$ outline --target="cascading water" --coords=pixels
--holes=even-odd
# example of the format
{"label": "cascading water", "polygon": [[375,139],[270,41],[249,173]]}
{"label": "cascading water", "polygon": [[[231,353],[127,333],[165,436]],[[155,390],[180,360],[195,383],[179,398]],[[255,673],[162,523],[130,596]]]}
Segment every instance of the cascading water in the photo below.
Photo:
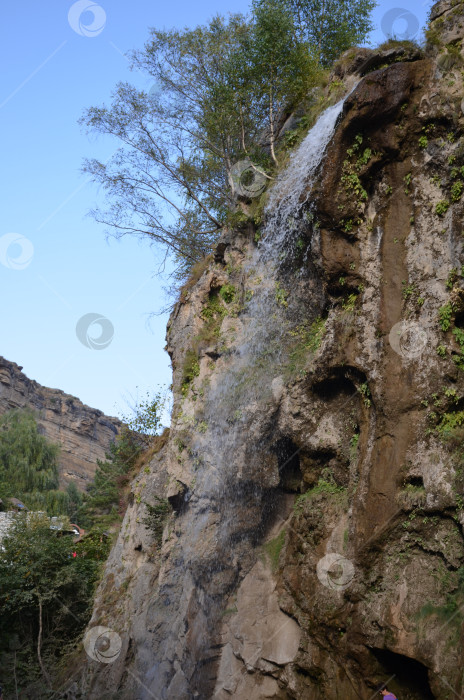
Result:
{"label": "cascading water", "polygon": [[265,210],[266,221],[264,235],[264,256],[266,260],[271,259],[277,260],[283,246],[286,242],[289,234],[295,233],[296,227],[295,221],[309,198],[314,180],[334,131],[345,102],[351,92],[333,106],[328,108],[319,118],[299,147],[293,154],[288,165],[285,170],[278,178],[271,190]]}
{"label": "cascading water", "polygon": [[[301,299],[298,294],[298,284],[294,285],[291,291],[283,288],[279,283],[279,270],[293,253],[301,235],[311,233],[313,228],[310,200],[312,188],[327,147],[332,137],[345,102],[351,91],[346,97],[324,111],[290,159],[289,164],[279,176],[270,191],[265,211],[265,221],[259,246],[245,266],[246,277],[259,280],[248,303],[244,317],[245,325],[240,341],[234,349],[235,355],[229,371],[221,375],[221,384],[210,393],[209,403],[211,407],[209,418],[219,434],[222,425],[221,445],[225,438],[231,443],[235,438],[230,423],[231,396],[235,394],[242,405],[252,405],[254,396],[262,400],[263,395],[270,390],[269,366],[275,365],[274,377],[279,374],[278,368],[283,362],[287,343],[283,342],[284,337],[300,320]],[[255,364],[265,353],[267,358],[263,382],[259,381],[259,369]],[[299,277],[308,276],[308,270],[306,265]],[[247,372],[252,377],[252,381],[246,381]],[[242,416],[246,423],[246,411],[242,411]],[[217,467],[218,449],[214,460]],[[244,392],[236,390],[243,385]]]}
{"label": "cascading water", "polygon": [[[288,357],[288,334],[302,322],[302,308],[311,323],[321,311],[321,292],[308,259],[299,271],[281,275],[281,269],[300,235],[308,235],[312,225],[303,214],[307,210],[312,186],[344,105],[342,100],[324,112],[291,158],[288,166],[273,185],[265,212],[266,218],[261,243],[245,264],[245,279],[252,286],[245,310],[237,319],[237,339],[221,359],[220,383],[215,383],[213,374],[204,398],[201,419],[207,430],[191,430],[191,454],[196,457],[195,484],[190,493],[188,505],[178,519],[178,543],[165,570],[150,616],[152,628],[156,630],[155,663],[145,677],[151,692],[145,697],[173,698],[211,698],[214,686],[214,673],[207,670],[217,657],[216,647],[222,603],[253,564],[253,545],[262,537],[266,521],[277,497],[278,468],[269,456],[276,437],[272,435],[272,383],[282,372]],[[180,419],[193,426],[197,420],[195,403],[186,401]],[[269,396],[270,415],[261,420],[255,407],[266,405]],[[314,301],[308,310],[308,298]]]}

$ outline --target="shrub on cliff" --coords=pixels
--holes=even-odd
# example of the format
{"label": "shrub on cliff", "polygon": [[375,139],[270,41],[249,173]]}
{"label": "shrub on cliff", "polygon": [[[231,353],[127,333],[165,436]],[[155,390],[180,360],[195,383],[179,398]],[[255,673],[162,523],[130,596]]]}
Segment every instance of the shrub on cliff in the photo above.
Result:
{"label": "shrub on cliff", "polygon": [[137,435],[127,428],[119,434],[117,440],[111,444],[106,455],[106,460],[97,460],[97,467],[93,481],[89,486],[84,498],[84,503],[79,513],[80,522],[87,528],[96,524],[107,525],[117,521],[120,516],[122,493],[129,482],[131,473],[142,450],[142,446]]}

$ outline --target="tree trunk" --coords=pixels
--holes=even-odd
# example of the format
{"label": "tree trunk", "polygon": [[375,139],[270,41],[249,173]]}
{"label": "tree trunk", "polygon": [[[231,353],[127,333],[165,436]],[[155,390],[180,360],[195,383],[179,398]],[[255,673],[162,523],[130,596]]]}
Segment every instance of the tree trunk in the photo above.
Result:
{"label": "tree trunk", "polygon": [[43,609],[41,597],[39,595],[38,599],[39,605],[39,629],[37,645],[37,655],[40,667],[47,684],[51,689],[51,680],[49,675],[45,668],[41,655],[42,636],[43,626]]}
{"label": "tree trunk", "polygon": [[276,166],[279,164],[275,155],[274,144],[275,139],[274,128],[273,100],[272,88],[271,86],[269,96],[269,109],[270,131],[270,146],[271,156],[273,161]]}

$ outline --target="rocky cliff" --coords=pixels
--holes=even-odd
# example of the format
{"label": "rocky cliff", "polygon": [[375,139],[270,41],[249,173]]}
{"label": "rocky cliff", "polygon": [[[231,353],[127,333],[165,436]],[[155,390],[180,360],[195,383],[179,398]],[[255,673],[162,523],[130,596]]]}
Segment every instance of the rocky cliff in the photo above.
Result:
{"label": "rocky cliff", "polygon": [[27,407],[35,412],[40,429],[49,440],[60,445],[59,471],[61,488],[73,481],[79,489],[84,490],[87,484],[94,476],[98,458],[104,460],[107,449],[116,436],[121,424],[118,419],[105,416],[101,411],[86,406],[77,398],[58,390],[44,387],[26,376],[18,365],[0,357],[0,414],[12,409]]}
{"label": "rocky cliff", "polygon": [[[434,7],[426,51],[397,45],[385,51],[352,50],[339,61],[322,98],[325,109],[268,193],[262,222],[250,221],[238,230],[225,231],[214,258],[186,286],[168,325],[168,349],[173,361],[175,404],[169,441],[133,483],[133,497],[98,593],[89,632],[99,627],[108,658],[89,654],[72,690],[86,698],[185,700],[193,698],[368,700],[376,683],[385,681],[402,700],[462,697],[464,660],[464,495],[462,438],[464,434],[464,275],[463,224],[464,161],[463,74],[464,3],[445,0]],[[142,523],[148,503],[154,506],[159,498],[169,498],[173,511],[165,525],[162,544]]]}

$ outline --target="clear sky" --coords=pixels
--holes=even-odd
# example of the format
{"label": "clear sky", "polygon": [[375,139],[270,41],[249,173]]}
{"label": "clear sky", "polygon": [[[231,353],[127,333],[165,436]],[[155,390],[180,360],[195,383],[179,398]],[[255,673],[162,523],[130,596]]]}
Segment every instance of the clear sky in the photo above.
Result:
{"label": "clear sky", "polygon": [[[25,374],[44,385],[58,388],[111,415],[129,412],[128,403],[161,385],[171,384],[169,357],[164,350],[167,315],[152,316],[170,302],[163,290],[168,280],[157,275],[161,258],[147,243],[130,237],[120,240],[106,239],[103,228],[86,215],[91,206],[104,201],[100,192],[80,171],[83,157],[108,158],[117,146],[116,142],[87,137],[76,122],[85,108],[107,101],[118,80],[129,80],[148,90],[151,85],[149,78],[129,71],[125,52],[143,46],[150,27],[194,26],[206,22],[214,13],[247,12],[248,0],[212,0],[153,2],[146,0],[57,1],[18,0],[3,6],[0,39],[2,78],[0,88],[1,157],[0,283],[0,355],[23,366]],[[374,14],[373,45],[382,41],[387,33],[413,37],[424,24],[430,1],[390,0],[380,2]]]}

